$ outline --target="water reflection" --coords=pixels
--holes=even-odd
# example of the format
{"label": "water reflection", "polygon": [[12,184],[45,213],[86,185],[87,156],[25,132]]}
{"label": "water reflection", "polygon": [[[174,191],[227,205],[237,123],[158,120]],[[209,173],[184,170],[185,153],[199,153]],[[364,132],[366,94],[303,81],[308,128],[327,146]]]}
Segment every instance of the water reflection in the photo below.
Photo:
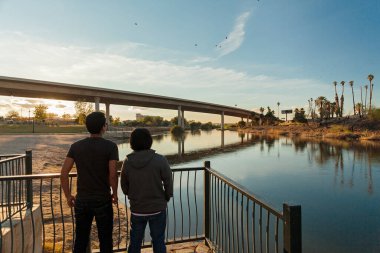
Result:
{"label": "water reflection", "polygon": [[[253,135],[249,133],[240,133],[229,131],[187,132],[181,137],[173,137],[169,134],[162,135],[160,139],[154,140],[153,148],[165,155],[174,167],[197,167],[202,165],[204,160],[210,160],[212,167],[245,187],[257,196],[280,211],[284,201],[302,205],[303,252],[333,252],[340,253],[369,252],[380,252],[380,246],[377,242],[380,231],[380,193],[375,186],[380,180],[380,144],[372,142],[360,143],[339,141],[331,139],[315,140],[295,138]],[[128,144],[120,144],[119,148],[121,156],[130,152]],[[189,224],[194,222],[192,217]]]}
{"label": "water reflection", "polygon": [[367,192],[372,195],[374,191],[373,178],[373,170],[372,165],[373,161],[379,162],[380,156],[380,144],[376,143],[355,143],[343,141],[331,140],[325,140],[321,141],[313,140],[308,140],[296,138],[293,139],[281,137],[265,136],[260,138],[260,151],[263,152],[266,147],[268,154],[276,144],[274,143],[278,142],[277,149],[277,157],[280,157],[281,149],[292,147],[295,153],[298,154],[306,153],[310,164],[316,163],[321,169],[326,169],[325,166],[331,163],[334,170],[334,185],[339,186],[352,188],[355,184],[355,168],[360,167],[359,175],[363,176],[367,182]]}

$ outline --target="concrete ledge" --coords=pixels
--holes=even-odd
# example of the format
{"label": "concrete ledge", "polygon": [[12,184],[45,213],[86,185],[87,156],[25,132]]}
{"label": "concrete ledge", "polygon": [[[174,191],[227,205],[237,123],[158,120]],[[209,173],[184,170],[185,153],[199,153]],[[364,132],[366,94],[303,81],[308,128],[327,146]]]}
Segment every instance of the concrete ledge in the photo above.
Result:
{"label": "concrete ledge", "polygon": [[[1,252],[17,253],[22,252],[28,253],[31,252],[42,252],[42,227],[41,210],[40,206],[34,206],[31,212],[30,209],[22,211],[21,213],[12,218],[12,222],[8,221],[2,224],[1,233]],[[34,242],[34,251],[33,248],[33,240]],[[22,223],[20,222],[22,217]],[[33,230],[33,225],[34,227],[34,233]]]}

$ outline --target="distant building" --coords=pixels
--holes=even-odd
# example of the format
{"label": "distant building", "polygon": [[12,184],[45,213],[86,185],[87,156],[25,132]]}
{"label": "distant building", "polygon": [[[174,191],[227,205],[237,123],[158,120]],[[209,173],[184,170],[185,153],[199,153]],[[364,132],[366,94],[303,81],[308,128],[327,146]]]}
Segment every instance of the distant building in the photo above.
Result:
{"label": "distant building", "polygon": [[143,120],[145,116],[139,113],[138,114],[137,112],[136,117],[137,122],[139,120]]}

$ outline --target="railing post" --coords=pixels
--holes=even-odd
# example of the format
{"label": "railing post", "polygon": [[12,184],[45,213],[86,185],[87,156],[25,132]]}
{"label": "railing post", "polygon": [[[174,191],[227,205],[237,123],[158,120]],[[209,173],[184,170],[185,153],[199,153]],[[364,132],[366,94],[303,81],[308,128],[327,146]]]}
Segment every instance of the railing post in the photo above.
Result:
{"label": "railing post", "polygon": [[[32,208],[33,206],[33,192],[32,181],[31,179],[27,179],[26,182],[26,200],[27,208]],[[29,175],[32,174],[32,150],[28,150],[26,151],[25,166],[25,174]]]}
{"label": "railing post", "polygon": [[205,169],[204,172],[204,229],[206,241],[208,240],[206,239],[210,239],[210,174],[207,168],[210,168],[210,161],[205,161],[204,164]]}
{"label": "railing post", "polygon": [[302,237],[301,214],[301,206],[297,205],[291,206],[285,203],[283,205],[284,224],[283,228],[284,246],[284,253],[302,253]]}

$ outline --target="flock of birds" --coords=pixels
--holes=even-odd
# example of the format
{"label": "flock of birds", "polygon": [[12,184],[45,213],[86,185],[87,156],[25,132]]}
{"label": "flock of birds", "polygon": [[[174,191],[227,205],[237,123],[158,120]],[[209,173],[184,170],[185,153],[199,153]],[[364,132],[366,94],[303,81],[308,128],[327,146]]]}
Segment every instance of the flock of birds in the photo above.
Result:
{"label": "flock of birds", "polygon": [[[219,48],[217,47],[221,48],[223,46],[220,44],[216,44],[215,47],[216,47]],[[133,25],[138,26],[138,23],[136,22],[133,23],[135,24]],[[196,43],[193,45],[196,47],[199,45]],[[227,41],[228,37],[228,36],[226,36],[225,38]]]}

